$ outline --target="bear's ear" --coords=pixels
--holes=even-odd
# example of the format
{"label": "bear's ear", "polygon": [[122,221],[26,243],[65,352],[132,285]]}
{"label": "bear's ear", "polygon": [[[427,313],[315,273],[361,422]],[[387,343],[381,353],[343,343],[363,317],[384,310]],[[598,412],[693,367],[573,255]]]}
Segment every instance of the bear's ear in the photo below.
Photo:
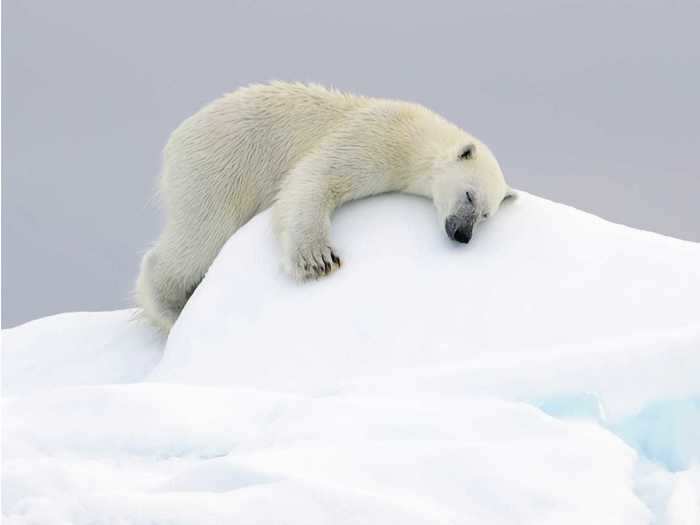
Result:
{"label": "bear's ear", "polygon": [[511,199],[515,199],[519,196],[518,195],[517,191],[512,188],[508,188],[505,195],[503,199],[503,201]]}
{"label": "bear's ear", "polygon": [[474,144],[468,144],[461,150],[459,156],[457,157],[461,160],[469,160],[473,158],[474,157],[476,148]]}

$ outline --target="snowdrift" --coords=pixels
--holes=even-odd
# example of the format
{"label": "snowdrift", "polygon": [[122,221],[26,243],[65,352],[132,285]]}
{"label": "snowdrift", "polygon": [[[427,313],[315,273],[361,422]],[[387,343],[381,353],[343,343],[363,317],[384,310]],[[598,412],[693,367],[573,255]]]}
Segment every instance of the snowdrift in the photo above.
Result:
{"label": "snowdrift", "polygon": [[68,314],[39,320],[3,333],[3,514],[9,523],[526,523],[695,524],[700,516],[700,246],[607,222],[574,209],[524,194],[480,227],[468,246],[451,243],[442,232],[429,201],[393,194],[345,206],[334,219],[333,239],[345,265],[329,278],[300,285],[282,275],[267,213],[260,215],[231,238],[192,298],[165,345],[129,311],[92,314]]}

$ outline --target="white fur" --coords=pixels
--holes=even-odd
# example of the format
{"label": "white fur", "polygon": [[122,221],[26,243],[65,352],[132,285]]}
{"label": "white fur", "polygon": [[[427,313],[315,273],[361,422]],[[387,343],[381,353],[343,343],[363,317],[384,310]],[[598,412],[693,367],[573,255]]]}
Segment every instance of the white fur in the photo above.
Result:
{"label": "white fur", "polygon": [[[442,223],[469,189],[476,198],[479,215],[495,212],[508,190],[497,162],[488,148],[478,140],[420,105],[405,102],[352,96],[317,86],[277,82],[243,88],[222,97],[186,120],[173,132],[165,148],[160,190],[167,220],[159,241],[145,254],[134,294],[146,317],[166,333],[227,239],[253,216],[273,205],[274,225],[282,247],[282,268],[296,279],[324,276],[341,264],[329,241],[330,219],[335,208],[350,200],[390,191],[414,193],[434,199]],[[459,154],[469,143],[476,147],[473,160],[459,160]]]}

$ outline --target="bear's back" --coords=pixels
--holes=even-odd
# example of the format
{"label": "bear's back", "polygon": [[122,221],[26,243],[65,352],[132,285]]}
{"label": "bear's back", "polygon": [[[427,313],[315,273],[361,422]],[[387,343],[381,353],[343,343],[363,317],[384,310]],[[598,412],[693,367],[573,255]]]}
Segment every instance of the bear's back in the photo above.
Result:
{"label": "bear's back", "polygon": [[371,104],[372,99],[348,95],[316,85],[275,82],[241,88],[212,102],[187,119],[172,133],[164,150],[164,170],[160,181],[163,195],[186,194],[193,191],[210,193],[205,198],[211,202],[221,199],[233,191],[251,196],[263,209],[274,199],[280,179],[322,140],[341,124],[349,113]]}
{"label": "bear's back", "polygon": [[330,134],[349,112],[367,105],[370,99],[348,95],[319,86],[294,83],[275,82],[241,88],[214,101],[186,120],[173,132],[170,142],[178,145],[175,149],[179,152],[206,148],[209,153],[216,151],[222,154],[236,150],[238,159],[256,157],[260,160],[289,167],[293,165],[322,139]]}

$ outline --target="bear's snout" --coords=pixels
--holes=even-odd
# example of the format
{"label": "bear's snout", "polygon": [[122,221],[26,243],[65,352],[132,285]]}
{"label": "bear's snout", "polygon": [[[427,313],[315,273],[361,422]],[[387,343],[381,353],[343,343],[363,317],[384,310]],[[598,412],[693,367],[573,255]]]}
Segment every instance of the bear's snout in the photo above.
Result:
{"label": "bear's snout", "polygon": [[455,215],[450,215],[445,222],[445,229],[449,238],[460,243],[467,243],[471,240],[473,229],[473,221],[468,218],[462,217]]}

